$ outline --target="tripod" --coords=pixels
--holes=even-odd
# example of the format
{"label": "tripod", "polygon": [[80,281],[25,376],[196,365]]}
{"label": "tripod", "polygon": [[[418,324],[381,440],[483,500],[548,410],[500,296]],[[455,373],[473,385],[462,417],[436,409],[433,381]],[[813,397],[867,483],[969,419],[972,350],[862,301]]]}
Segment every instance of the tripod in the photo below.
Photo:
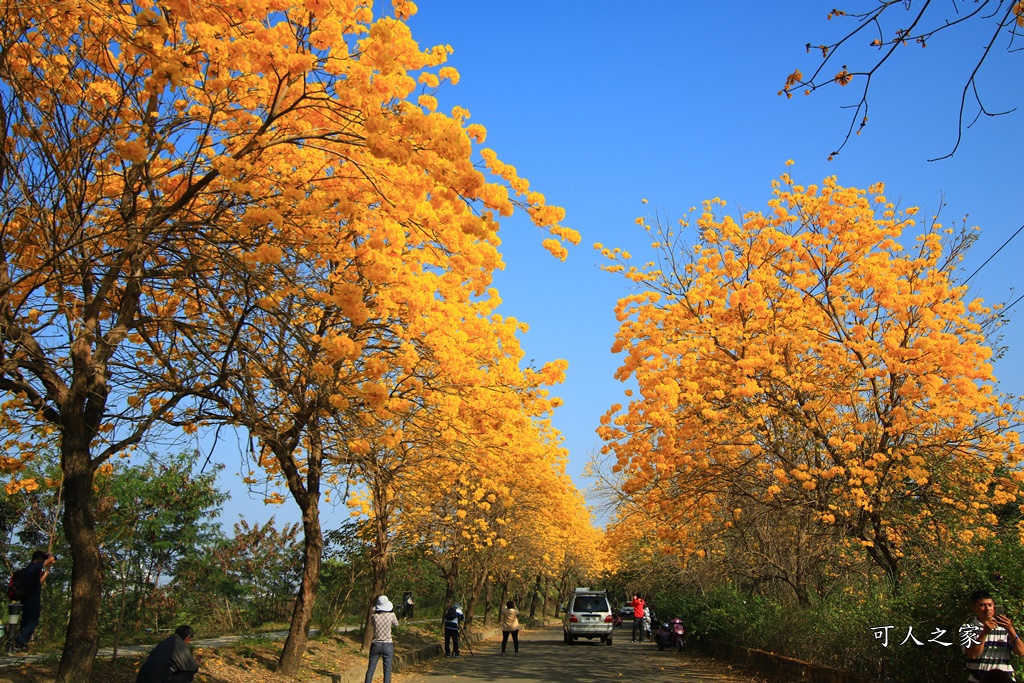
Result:
{"label": "tripod", "polygon": [[9,654],[14,652],[15,648],[15,639],[22,613],[23,605],[19,602],[12,602],[9,604],[8,617],[6,625],[5,644],[5,651]]}
{"label": "tripod", "polygon": [[464,626],[459,629],[460,636],[463,642],[469,650],[471,656],[475,656],[475,653],[474,653],[466,631]]}

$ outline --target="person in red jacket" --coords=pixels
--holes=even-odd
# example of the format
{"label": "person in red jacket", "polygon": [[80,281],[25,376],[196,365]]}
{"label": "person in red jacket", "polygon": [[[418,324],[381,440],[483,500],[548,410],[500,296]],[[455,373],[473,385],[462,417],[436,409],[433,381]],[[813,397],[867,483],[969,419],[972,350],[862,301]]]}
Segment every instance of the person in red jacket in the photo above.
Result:
{"label": "person in red jacket", "polygon": [[644,630],[643,626],[644,620],[644,611],[645,603],[640,594],[636,592],[629,604],[633,607],[634,618],[632,636],[631,642],[643,641]]}

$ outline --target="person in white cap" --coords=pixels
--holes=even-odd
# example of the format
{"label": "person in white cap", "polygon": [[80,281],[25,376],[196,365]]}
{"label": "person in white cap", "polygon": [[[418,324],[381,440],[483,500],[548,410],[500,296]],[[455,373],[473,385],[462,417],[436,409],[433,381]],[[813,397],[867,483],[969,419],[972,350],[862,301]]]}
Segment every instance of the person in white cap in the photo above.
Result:
{"label": "person in white cap", "polygon": [[459,603],[455,603],[443,614],[444,638],[444,648],[446,657],[460,657],[459,642],[459,634],[461,626],[464,621],[465,617],[462,607]]}
{"label": "person in white cap", "polygon": [[373,678],[378,660],[383,658],[384,683],[391,683],[392,662],[394,654],[394,647],[391,630],[393,626],[398,626],[399,622],[393,610],[393,605],[384,594],[377,598],[371,618],[371,627],[373,631],[373,636],[369,653],[369,663],[365,678],[365,683],[371,683]]}

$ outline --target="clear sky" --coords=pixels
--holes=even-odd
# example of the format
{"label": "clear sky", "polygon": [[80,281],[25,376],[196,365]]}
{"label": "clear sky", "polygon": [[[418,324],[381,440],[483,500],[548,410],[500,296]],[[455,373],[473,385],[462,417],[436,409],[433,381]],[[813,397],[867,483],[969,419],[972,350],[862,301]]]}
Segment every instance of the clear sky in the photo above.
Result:
{"label": "clear sky", "polygon": [[[504,301],[501,312],[531,325],[521,344],[538,364],[561,357],[570,362],[566,382],[554,392],[566,401],[554,418],[570,452],[570,472],[584,488],[579,472],[600,443],[594,431],[604,410],[622,399],[622,385],[612,377],[620,359],[609,352],[616,327],[612,307],[627,291],[625,279],[599,271],[594,242],[627,248],[640,263],[649,243],[633,219],[656,210],[676,219],[707,198],[722,197],[732,209],[765,210],[772,183],[792,158],[795,181],[808,185],[834,174],[842,185],[862,187],[884,180],[888,197],[932,215],[942,204],[942,222],[979,226],[982,233],[963,269],[971,274],[1024,224],[1021,177],[1010,165],[1024,147],[1024,111],[978,121],[965,135],[953,159],[926,161],[949,152],[955,142],[960,95],[987,39],[987,29],[936,35],[924,49],[912,45],[901,51],[873,80],[869,126],[831,162],[826,157],[841,143],[852,116],[843,106],[857,103],[857,82],[787,99],[776,94],[794,68],[810,74],[820,61],[820,52],[806,53],[805,43],[830,43],[852,25],[840,19],[825,20],[831,5],[809,0],[749,3],[648,0],[629,2],[562,0],[422,0],[409,26],[422,47],[448,43],[455,49],[448,63],[460,70],[461,82],[438,92],[441,111],[461,104],[489,131],[486,143],[552,202],[567,209],[566,224],[580,231],[583,240],[562,264],[540,248],[542,236],[523,216],[501,223],[505,269],[495,281]],[[985,266],[972,282],[973,293],[991,302],[1012,300],[1024,291],[1024,231]],[[1000,41],[978,79],[985,105],[994,111],[1024,105],[1019,55],[1008,54]],[[1008,354],[995,367],[1004,392],[1024,394],[1019,315],[1003,329]],[[873,55],[865,40],[845,58],[852,72],[868,66]],[[241,494],[225,511],[226,523],[253,509]],[[224,486],[235,490],[237,461],[228,456]],[[276,511],[279,519],[296,519],[293,502]],[[844,9],[873,5],[872,0],[849,0]]]}

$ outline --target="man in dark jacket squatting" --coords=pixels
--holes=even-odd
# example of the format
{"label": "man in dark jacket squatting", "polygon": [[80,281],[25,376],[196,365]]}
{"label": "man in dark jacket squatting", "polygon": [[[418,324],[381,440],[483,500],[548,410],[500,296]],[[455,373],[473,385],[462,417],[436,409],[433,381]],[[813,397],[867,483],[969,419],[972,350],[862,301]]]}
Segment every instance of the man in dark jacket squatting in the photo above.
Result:
{"label": "man in dark jacket squatting", "polygon": [[190,626],[182,625],[177,628],[175,633],[154,647],[139,671],[136,683],[191,683],[199,669],[199,665],[192,655],[189,645],[194,632]]}

